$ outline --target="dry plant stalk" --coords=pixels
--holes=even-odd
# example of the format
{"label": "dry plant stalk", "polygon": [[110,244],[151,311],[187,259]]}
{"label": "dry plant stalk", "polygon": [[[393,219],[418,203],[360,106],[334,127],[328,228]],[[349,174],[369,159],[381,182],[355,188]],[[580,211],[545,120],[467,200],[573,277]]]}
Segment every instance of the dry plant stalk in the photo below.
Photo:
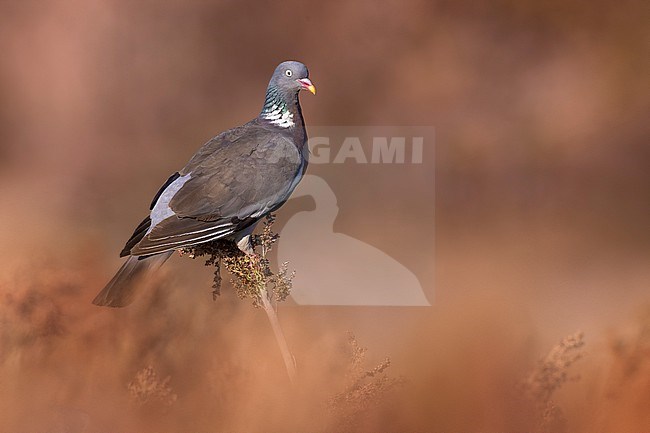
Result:
{"label": "dry plant stalk", "polygon": [[390,378],[385,371],[391,366],[391,360],[387,357],[373,368],[368,370],[364,368],[367,348],[361,347],[353,333],[348,332],[348,344],[350,352],[350,364],[345,387],[343,391],[333,396],[328,402],[330,410],[336,413],[340,422],[337,431],[354,431],[360,419],[372,406],[377,405],[386,394],[397,385],[403,382],[403,378]]}
{"label": "dry plant stalk", "polygon": [[583,353],[581,349],[585,344],[582,332],[578,332],[564,338],[560,343],[553,347],[544,359],[540,360],[536,368],[526,377],[521,385],[524,393],[528,400],[532,402],[534,406],[537,428],[537,432],[541,433],[565,431],[565,421],[563,412],[552,399],[554,393],[565,383],[570,380],[577,380],[578,376],[569,377],[568,370],[575,362],[583,357]]}
{"label": "dry plant stalk", "polygon": [[143,405],[155,401],[159,402],[166,406],[171,406],[177,399],[177,395],[173,393],[169,383],[171,379],[168,375],[162,382],[152,366],[148,366],[138,372],[132,381],[128,384],[128,389],[131,395],[139,404]]}
{"label": "dry plant stalk", "polygon": [[289,350],[285,337],[277,317],[277,303],[286,299],[290,293],[295,272],[288,273],[288,262],[281,264],[279,269],[276,273],[271,269],[268,256],[280,236],[271,230],[276,217],[269,213],[263,223],[264,227],[261,234],[252,236],[251,242],[255,251],[254,255],[247,255],[242,252],[233,241],[223,240],[217,240],[182,250],[181,254],[187,254],[192,258],[203,256],[207,256],[206,266],[215,266],[215,275],[213,285],[213,297],[219,296],[222,280],[220,270],[221,263],[233,277],[231,282],[235,289],[238,296],[242,299],[251,299],[255,308],[263,308],[267,315],[283,358],[290,380],[294,383],[296,375],[295,361]]}

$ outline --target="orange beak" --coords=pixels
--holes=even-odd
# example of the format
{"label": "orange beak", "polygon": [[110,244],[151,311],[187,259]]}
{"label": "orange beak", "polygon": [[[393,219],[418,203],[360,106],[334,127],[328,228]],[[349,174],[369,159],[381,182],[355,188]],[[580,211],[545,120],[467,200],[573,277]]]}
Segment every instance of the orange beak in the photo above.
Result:
{"label": "orange beak", "polygon": [[303,79],[296,80],[301,84],[302,88],[307,90],[311,92],[311,93],[315,95],[316,93],[316,89],[312,82],[307,78],[303,78]]}

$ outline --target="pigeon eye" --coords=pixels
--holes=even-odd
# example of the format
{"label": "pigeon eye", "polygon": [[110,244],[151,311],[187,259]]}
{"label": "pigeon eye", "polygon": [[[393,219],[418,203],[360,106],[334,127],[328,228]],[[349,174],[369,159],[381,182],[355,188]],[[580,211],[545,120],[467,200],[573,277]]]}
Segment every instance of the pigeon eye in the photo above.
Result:
{"label": "pigeon eye", "polygon": [[293,74],[291,70],[287,70],[286,69],[285,74],[287,77],[291,77],[292,75]]}

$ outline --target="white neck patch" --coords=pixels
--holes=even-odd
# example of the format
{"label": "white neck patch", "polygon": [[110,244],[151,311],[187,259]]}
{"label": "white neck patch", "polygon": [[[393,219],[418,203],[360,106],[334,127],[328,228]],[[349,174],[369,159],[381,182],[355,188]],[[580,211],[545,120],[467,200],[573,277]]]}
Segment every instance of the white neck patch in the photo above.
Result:
{"label": "white neck patch", "polygon": [[289,112],[286,108],[280,107],[274,104],[270,108],[270,110],[262,113],[261,117],[269,121],[273,124],[280,127],[285,128],[293,127],[296,124],[293,120],[293,114]]}

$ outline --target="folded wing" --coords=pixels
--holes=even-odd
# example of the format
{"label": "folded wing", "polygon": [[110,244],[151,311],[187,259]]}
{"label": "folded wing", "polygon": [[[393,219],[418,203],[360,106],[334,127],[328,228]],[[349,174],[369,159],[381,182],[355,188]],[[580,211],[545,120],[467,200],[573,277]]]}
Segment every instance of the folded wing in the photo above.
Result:
{"label": "folded wing", "polygon": [[302,175],[304,166],[302,157],[291,139],[259,126],[247,124],[216,137],[206,144],[177,176],[172,176],[159,193],[152,209],[151,216],[142,222],[126,245],[123,253],[140,256],[159,253],[230,236],[251,225],[268,213],[278,208],[285,202]]}

